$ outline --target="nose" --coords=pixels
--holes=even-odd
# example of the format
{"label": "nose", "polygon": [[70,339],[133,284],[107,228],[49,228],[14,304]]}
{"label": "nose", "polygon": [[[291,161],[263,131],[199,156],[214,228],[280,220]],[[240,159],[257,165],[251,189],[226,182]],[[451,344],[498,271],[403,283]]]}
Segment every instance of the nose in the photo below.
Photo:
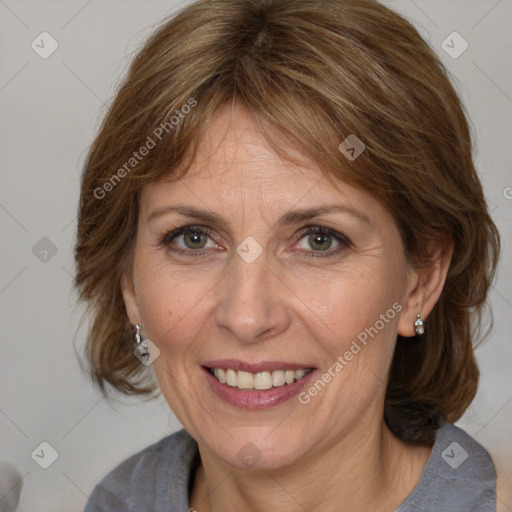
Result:
{"label": "nose", "polygon": [[215,319],[218,327],[240,342],[248,344],[261,342],[284,332],[290,326],[290,319],[289,312],[286,306],[286,297],[290,292],[272,267],[272,263],[264,252],[253,261],[249,263],[237,254],[234,254],[231,269],[219,285],[217,292],[218,300],[215,310]]}

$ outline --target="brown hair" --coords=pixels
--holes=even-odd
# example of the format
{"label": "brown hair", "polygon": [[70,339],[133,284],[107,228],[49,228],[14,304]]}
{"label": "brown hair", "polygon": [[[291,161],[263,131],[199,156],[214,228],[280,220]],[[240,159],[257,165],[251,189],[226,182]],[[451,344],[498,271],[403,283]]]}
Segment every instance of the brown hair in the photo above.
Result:
{"label": "brown hair", "polygon": [[[107,383],[126,394],[150,394],[157,389],[148,372],[133,355],[133,329],[127,318],[119,282],[129,265],[136,233],[139,192],[145,184],[167,176],[182,177],[194,157],[201,134],[216,111],[227,102],[239,102],[254,114],[270,144],[285,157],[284,150],[269,133],[276,129],[306,151],[333,183],[341,180],[372,193],[392,213],[401,233],[409,262],[418,266],[428,263],[430,244],[447,235],[454,239],[454,251],[443,293],[428,319],[426,331],[419,342],[398,337],[387,390],[384,416],[391,430],[403,440],[430,442],[442,421],[456,421],[477,393],[478,373],[472,346],[480,331],[480,320],[499,254],[499,235],[489,214],[472,158],[471,138],[465,112],[441,62],[411,24],[392,11],[373,0],[200,0],[180,11],[153,34],[134,59],[90,149],[83,171],[76,249],[76,285],[81,299],[87,301],[92,319],[85,351],[92,379],[104,392]],[[350,162],[337,146],[350,134],[355,134],[367,147],[358,159]]]}

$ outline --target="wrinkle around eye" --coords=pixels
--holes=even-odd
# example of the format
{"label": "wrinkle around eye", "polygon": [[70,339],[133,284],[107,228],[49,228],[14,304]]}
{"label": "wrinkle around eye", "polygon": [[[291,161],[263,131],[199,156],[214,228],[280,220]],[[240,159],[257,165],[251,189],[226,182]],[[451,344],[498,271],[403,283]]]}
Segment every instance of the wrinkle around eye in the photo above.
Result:
{"label": "wrinkle around eye", "polygon": [[[217,234],[216,230],[208,226],[189,224],[168,228],[161,234],[154,233],[159,240],[155,247],[165,248],[169,256],[178,258],[182,256],[189,258],[206,258],[218,256],[220,252],[225,252],[227,247],[233,245],[234,252],[235,246],[230,243],[231,237],[228,233],[228,245],[223,243],[222,236]],[[326,258],[336,256],[353,246],[352,241],[343,233],[334,228],[323,225],[312,224],[298,229],[291,237],[282,233],[277,243],[282,244],[287,258],[291,256],[304,259],[320,257]],[[326,249],[312,247],[311,243],[307,238],[315,235],[321,235],[331,241],[330,246]],[[202,247],[189,247],[185,242],[185,235],[195,235],[208,238]]]}

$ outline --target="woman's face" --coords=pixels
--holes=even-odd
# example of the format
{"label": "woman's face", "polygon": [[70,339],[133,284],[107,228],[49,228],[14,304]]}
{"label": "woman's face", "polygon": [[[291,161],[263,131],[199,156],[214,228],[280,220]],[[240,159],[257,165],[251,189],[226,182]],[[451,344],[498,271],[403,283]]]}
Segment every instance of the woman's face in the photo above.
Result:
{"label": "woman's face", "polygon": [[[122,288],[131,322],[143,324],[143,333],[161,352],[152,364],[164,396],[182,424],[203,448],[234,467],[280,468],[321,451],[346,437],[363,436],[366,429],[381,424],[386,381],[397,333],[405,319],[402,307],[410,291],[410,275],[399,233],[391,215],[369,194],[342,183],[336,189],[313,163],[302,157],[300,166],[281,159],[273,152],[248,113],[240,107],[221,111],[210,125],[193,166],[181,181],[149,184],[142,192],[133,270]],[[301,369],[309,371],[300,380]]]}

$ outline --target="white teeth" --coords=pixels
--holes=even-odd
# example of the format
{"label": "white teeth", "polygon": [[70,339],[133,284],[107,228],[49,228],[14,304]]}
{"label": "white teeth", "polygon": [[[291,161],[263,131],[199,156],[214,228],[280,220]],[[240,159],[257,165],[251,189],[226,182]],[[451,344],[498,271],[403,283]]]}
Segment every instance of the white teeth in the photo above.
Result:
{"label": "white teeth", "polygon": [[292,370],[287,370],[285,373],[285,382],[288,384],[290,384],[294,382],[295,376],[295,372]]}
{"label": "white teeth", "polygon": [[222,383],[232,387],[237,387],[240,389],[246,389],[267,390],[273,387],[280,387],[286,384],[290,384],[301,379],[310,371],[309,369],[289,370],[276,370],[272,372],[268,371],[254,373],[243,371],[236,371],[232,369],[227,369],[215,368],[213,371],[214,376]]}
{"label": "white teeth", "polygon": [[272,382],[273,386],[277,387],[281,386],[285,384],[285,372],[280,370],[272,372]]}
{"label": "white teeth", "polygon": [[307,372],[307,370],[301,369],[296,371],[295,372],[295,378],[296,380],[300,380]]}
{"label": "white teeth", "polygon": [[226,383],[226,372],[222,369],[215,369],[214,372],[215,377],[222,383]]}
{"label": "white teeth", "polygon": [[226,372],[222,369],[217,369],[218,374],[217,372],[216,376],[221,383],[226,383]]}
{"label": "white teeth", "polygon": [[264,372],[259,372],[254,375],[254,389],[260,390],[264,390],[271,389],[273,384],[272,380],[272,376],[270,372],[266,371]]}
{"label": "white teeth", "polygon": [[235,370],[229,369],[226,372],[226,384],[229,386],[236,387],[237,385],[237,374]]}
{"label": "white teeth", "polygon": [[256,379],[254,378],[252,373],[247,372],[243,371],[238,371],[237,374],[237,384],[238,388],[243,389],[253,389],[255,386],[255,381]]}

